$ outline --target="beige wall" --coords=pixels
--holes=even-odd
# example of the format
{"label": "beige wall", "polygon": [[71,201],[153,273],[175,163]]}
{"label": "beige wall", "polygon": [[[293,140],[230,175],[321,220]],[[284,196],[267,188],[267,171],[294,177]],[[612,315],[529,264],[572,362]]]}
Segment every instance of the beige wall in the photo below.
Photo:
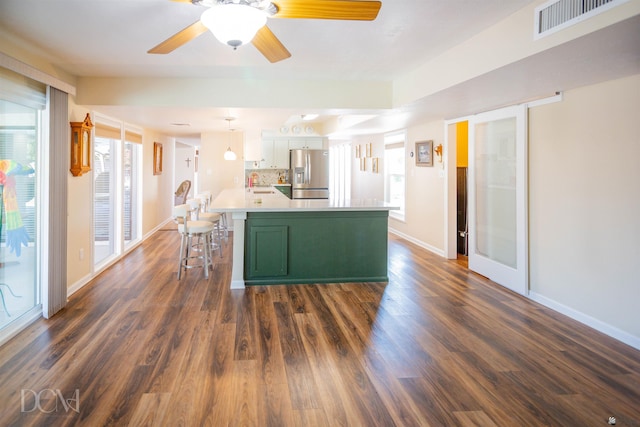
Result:
{"label": "beige wall", "polygon": [[[173,205],[175,188],[173,179],[174,175],[175,139],[151,130],[144,130],[143,135],[143,174],[142,178],[143,188],[143,216],[142,231],[143,237],[153,231],[159,226],[171,218],[171,210]],[[160,142],[163,146],[163,170],[161,175],[153,175],[153,158],[154,142]]]}
{"label": "beige wall", "polygon": [[[174,139],[154,132],[145,130],[143,134],[143,166],[142,183],[143,205],[142,235],[145,236],[153,231],[169,219],[171,215],[171,207],[173,203],[174,147]],[[68,235],[67,258],[67,286],[75,290],[94,275],[92,256],[92,198],[87,196],[93,193],[93,171],[78,177],[68,174]],[[163,173],[159,175],[153,175],[153,142],[161,142],[163,146]],[[89,110],[82,106],[75,105],[74,99],[70,98],[69,107],[69,121],[82,121]],[[80,254],[81,250],[84,254],[81,260]]]}
{"label": "beige wall", "polygon": [[[435,161],[433,167],[416,167],[415,162],[415,156],[411,158],[410,153],[415,151],[415,143],[421,141],[434,140],[434,147],[440,144],[444,144],[444,121],[436,121],[407,128],[407,138],[405,142],[406,162],[406,168],[405,221],[400,221],[390,217],[389,226],[395,232],[432,251],[442,255],[444,251],[444,193],[445,186],[443,164]],[[366,172],[359,171],[359,164],[355,158],[352,168],[352,198],[368,198],[384,200],[384,135],[371,135],[373,136],[355,138],[352,142],[353,146],[359,144],[363,147],[367,142],[372,142],[372,157],[380,157],[380,174],[373,174],[368,163]]]}
{"label": "beige wall", "polygon": [[[384,200],[384,135],[370,135],[372,136],[352,138],[352,145],[353,159],[351,176],[352,182],[352,199],[371,199]],[[366,152],[365,145],[371,142],[372,152],[372,157],[380,157],[379,174],[374,174],[371,167],[372,163],[371,159],[367,159],[366,171],[360,171],[360,159],[355,157],[355,147],[360,144],[362,155],[364,157]]]}
{"label": "beige wall", "polygon": [[[68,171],[68,213],[67,234],[68,238],[67,251],[67,285],[70,286],[90,276],[92,270],[91,243],[92,210],[92,198],[87,196],[93,192],[92,179],[92,173],[88,173],[75,177]],[[69,101],[69,121],[83,121],[89,109],[76,105],[70,96]],[[80,250],[84,251],[84,257],[80,259]]]}
{"label": "beige wall", "polygon": [[[188,197],[194,196],[198,190],[195,187],[195,181],[194,179],[195,175],[194,171],[195,165],[194,159],[195,155],[195,147],[188,145],[176,143],[175,150],[175,159],[173,159],[175,175],[173,184],[174,192],[182,182],[185,180],[191,181],[191,188]],[[188,166],[186,160],[188,157],[190,160]]]}
{"label": "beige wall", "polygon": [[530,213],[530,282],[531,292],[565,308],[611,327],[640,341],[640,315],[638,309],[640,298],[640,281],[636,266],[640,256],[640,166],[640,137],[636,127],[640,110],[640,75],[566,92],[563,101],[531,109],[529,115]]}
{"label": "beige wall", "polygon": [[[443,163],[439,163],[435,155],[433,167],[417,167],[415,163],[415,143],[420,141],[433,140],[434,149],[439,144],[444,144],[444,121],[438,121],[432,122],[408,128],[406,145],[407,153],[406,157],[407,161],[406,218],[406,224],[392,222],[391,226],[403,233],[410,235],[424,246],[439,254],[444,255],[444,201],[445,187]],[[409,156],[410,152],[414,152],[414,157]]]}
{"label": "beige wall", "polygon": [[[640,137],[635,127],[640,109],[640,75],[565,92],[563,101],[529,109],[529,203],[530,289],[532,298],[636,347],[640,347],[640,315],[637,308],[640,297],[640,282],[634,265],[640,257],[640,166]],[[404,223],[390,218],[390,228],[426,248],[444,255],[444,178],[440,176],[442,165],[436,162],[434,167],[416,167],[409,153],[415,150],[415,141],[434,139],[434,146],[444,142],[444,122],[437,121],[407,128],[407,155],[406,218]],[[358,163],[354,161],[352,176],[354,198],[365,197],[384,198],[383,161],[380,176],[358,171]],[[353,139],[354,145],[373,141],[374,155],[384,156],[383,135]],[[455,124],[449,130],[455,132]]]}
{"label": "beige wall", "polygon": [[[214,199],[223,189],[232,188],[240,188],[244,186],[243,136],[242,132],[208,132],[201,135],[200,155],[198,177],[201,191],[207,190],[211,191]],[[237,160],[233,161],[224,160],[224,153],[229,146],[237,154]]]}

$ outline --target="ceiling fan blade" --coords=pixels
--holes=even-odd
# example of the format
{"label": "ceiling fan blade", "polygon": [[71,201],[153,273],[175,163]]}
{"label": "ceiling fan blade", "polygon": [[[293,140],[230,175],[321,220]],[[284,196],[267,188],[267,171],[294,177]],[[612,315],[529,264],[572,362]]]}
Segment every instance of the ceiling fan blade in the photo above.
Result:
{"label": "ceiling fan blade", "polygon": [[265,24],[257,33],[252,42],[252,44],[272,63],[278,62],[285,59],[289,58],[291,54],[269,28]]}
{"label": "ceiling fan blade", "polygon": [[198,21],[185,28],[159,44],[148,51],[147,53],[154,54],[167,54],[190,41],[208,30],[199,20]]}
{"label": "ceiling fan blade", "polygon": [[376,18],[381,6],[381,1],[359,0],[274,0],[273,3],[278,7],[278,11],[272,18],[324,19],[341,20],[359,20],[370,21]]}

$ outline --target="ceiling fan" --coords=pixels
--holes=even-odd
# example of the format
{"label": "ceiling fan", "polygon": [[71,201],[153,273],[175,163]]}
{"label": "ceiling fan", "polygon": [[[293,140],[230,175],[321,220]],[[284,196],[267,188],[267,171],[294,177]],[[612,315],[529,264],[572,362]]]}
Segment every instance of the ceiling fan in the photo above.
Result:
{"label": "ceiling fan", "polygon": [[370,21],[375,19],[381,6],[381,1],[360,0],[193,0],[171,0],[177,2],[190,3],[207,7],[200,19],[149,50],[150,54],[167,54],[209,30],[213,33],[219,41],[234,48],[250,42],[272,63],[287,59],[292,55],[266,25],[267,18],[350,20]]}

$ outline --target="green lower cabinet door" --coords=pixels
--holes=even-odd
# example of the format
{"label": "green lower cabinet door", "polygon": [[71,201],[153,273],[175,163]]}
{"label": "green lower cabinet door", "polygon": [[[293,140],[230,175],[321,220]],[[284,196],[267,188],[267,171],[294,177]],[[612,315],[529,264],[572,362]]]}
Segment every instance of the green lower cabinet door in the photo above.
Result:
{"label": "green lower cabinet door", "polygon": [[247,278],[286,276],[288,273],[288,228],[286,225],[274,225],[272,226],[251,226],[249,230],[250,248],[250,253],[246,254],[249,260],[246,266],[249,271],[245,271]]}

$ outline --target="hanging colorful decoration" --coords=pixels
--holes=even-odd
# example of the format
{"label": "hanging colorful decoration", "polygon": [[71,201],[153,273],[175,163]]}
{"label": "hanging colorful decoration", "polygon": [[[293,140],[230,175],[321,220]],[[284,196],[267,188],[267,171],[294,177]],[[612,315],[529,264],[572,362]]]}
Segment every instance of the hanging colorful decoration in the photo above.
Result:
{"label": "hanging colorful decoration", "polygon": [[[24,243],[25,248],[28,245],[29,237],[23,225],[21,215],[18,208],[15,180],[15,175],[28,175],[34,173],[34,169],[28,166],[24,166],[13,160],[0,160],[0,187],[2,187],[2,199],[6,216],[6,244],[10,248],[10,252],[14,252],[18,258],[21,254],[21,247]],[[0,233],[2,230],[2,225],[0,222]]]}

